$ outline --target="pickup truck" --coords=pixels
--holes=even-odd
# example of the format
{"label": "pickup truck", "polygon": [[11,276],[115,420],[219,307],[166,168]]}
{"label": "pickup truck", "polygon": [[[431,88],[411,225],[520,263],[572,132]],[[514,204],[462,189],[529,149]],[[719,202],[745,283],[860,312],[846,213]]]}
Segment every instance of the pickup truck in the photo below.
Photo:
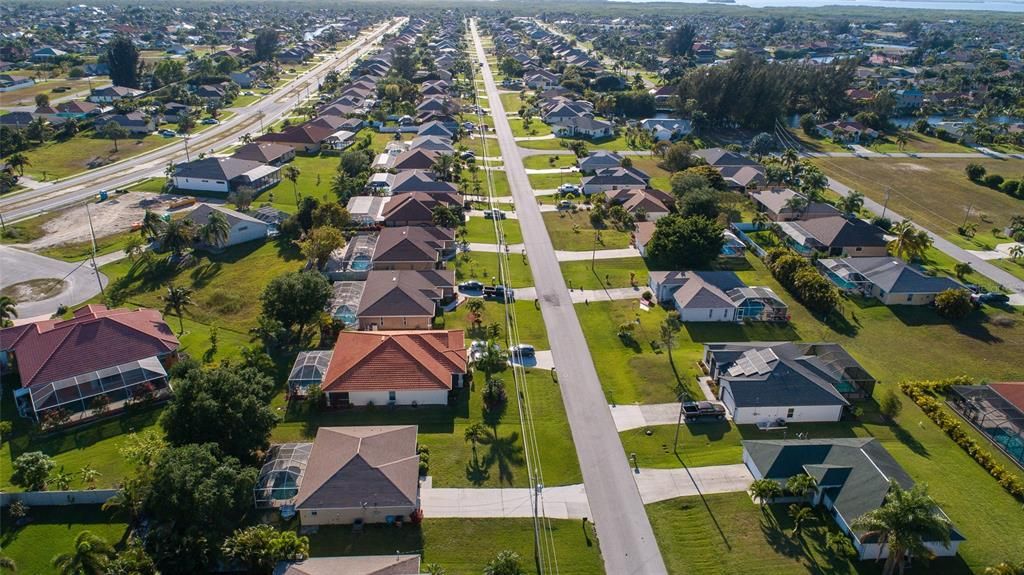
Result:
{"label": "pickup truck", "polygon": [[506,290],[505,286],[501,285],[495,286],[484,286],[482,292],[484,298],[492,297],[500,299],[504,299],[507,293],[510,299],[511,299],[513,293],[511,289]]}
{"label": "pickup truck", "polygon": [[701,401],[697,402],[683,402],[682,407],[685,420],[688,422],[698,421],[706,419],[713,419],[719,421],[725,420],[726,411],[724,407],[719,404],[707,401]]}

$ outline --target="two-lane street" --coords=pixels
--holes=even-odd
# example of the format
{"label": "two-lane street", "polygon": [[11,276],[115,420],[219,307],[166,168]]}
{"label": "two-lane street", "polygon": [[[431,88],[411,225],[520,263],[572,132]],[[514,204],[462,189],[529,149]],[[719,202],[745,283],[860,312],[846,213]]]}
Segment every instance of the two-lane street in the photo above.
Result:
{"label": "two-lane street", "polygon": [[488,101],[511,190],[515,199],[515,207],[550,343],[566,409],[581,468],[589,504],[599,537],[606,572],[610,574],[665,574],[666,569],[630,467],[624,452],[569,292],[564,281],[556,254],[545,226],[510,126],[474,20],[471,24],[473,38],[487,92]]}

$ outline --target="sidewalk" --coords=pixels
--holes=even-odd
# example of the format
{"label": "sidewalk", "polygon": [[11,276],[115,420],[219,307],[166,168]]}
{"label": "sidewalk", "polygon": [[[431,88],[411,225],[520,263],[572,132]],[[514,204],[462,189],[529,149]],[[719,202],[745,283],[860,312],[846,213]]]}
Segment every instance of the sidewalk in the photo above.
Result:
{"label": "sidewalk", "polygon": [[560,262],[571,261],[585,261],[593,259],[603,260],[606,259],[614,259],[634,257],[639,257],[640,253],[636,248],[630,247],[630,248],[598,250],[594,252],[590,251],[576,251],[556,250],[556,257]]}

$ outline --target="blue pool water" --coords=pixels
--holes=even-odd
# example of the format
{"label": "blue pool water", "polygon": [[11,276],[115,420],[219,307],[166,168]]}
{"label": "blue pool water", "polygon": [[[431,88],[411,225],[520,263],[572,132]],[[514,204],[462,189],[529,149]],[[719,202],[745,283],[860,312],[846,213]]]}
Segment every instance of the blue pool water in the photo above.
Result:
{"label": "blue pool water", "polygon": [[371,259],[367,256],[358,256],[353,259],[351,265],[351,269],[355,271],[365,271],[370,269],[371,265]]}
{"label": "blue pool water", "polygon": [[831,281],[832,281],[838,286],[843,289],[850,290],[855,289],[856,285],[849,281],[842,278],[836,274],[828,270],[827,274]]}
{"label": "blue pool water", "polygon": [[990,431],[990,434],[995,442],[1003,446],[1007,453],[1019,461],[1024,462],[1024,440],[1018,436],[1012,435],[1001,429]]}
{"label": "blue pool water", "polygon": [[740,254],[740,250],[735,246],[729,245],[727,244],[722,247],[720,254],[726,256],[732,256]]}

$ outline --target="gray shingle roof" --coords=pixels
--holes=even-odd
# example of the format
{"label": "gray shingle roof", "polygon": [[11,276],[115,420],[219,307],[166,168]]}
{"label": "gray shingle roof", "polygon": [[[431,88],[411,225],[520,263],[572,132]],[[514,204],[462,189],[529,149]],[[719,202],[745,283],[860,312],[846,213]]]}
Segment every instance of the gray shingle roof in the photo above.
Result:
{"label": "gray shingle roof", "polygon": [[917,269],[894,257],[883,256],[881,257],[846,258],[841,262],[852,268],[881,289],[889,293],[906,293],[910,294],[927,293],[939,293],[947,289],[957,289],[964,288],[961,284],[947,277],[935,277],[926,275]]}

